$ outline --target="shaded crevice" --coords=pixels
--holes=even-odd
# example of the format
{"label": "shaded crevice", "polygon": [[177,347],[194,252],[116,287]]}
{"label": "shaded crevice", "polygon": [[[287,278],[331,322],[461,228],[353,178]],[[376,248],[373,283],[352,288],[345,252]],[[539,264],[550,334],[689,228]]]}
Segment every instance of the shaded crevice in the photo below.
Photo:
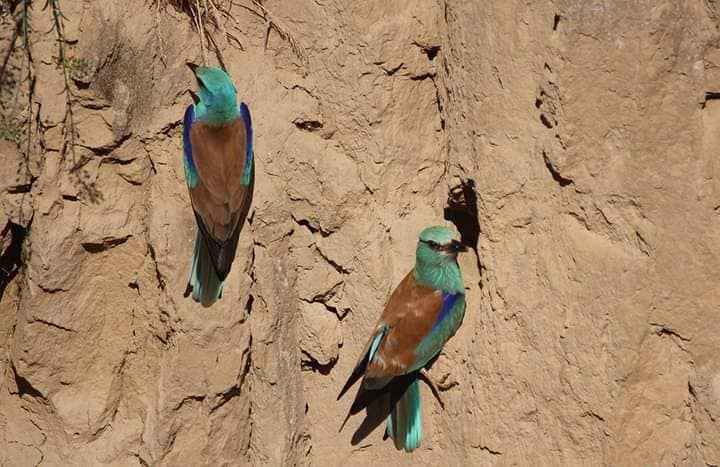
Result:
{"label": "shaded crevice", "polygon": [[601,422],[605,422],[605,418],[592,411],[588,410],[584,412],[582,416],[585,417],[591,417]]}
{"label": "shaded crevice", "polygon": [[543,151],[543,157],[544,163],[546,167],[550,173],[554,181],[558,183],[562,188],[574,182],[570,179],[562,176],[550,160],[545,151]]}
{"label": "shaded crevice", "polygon": [[640,232],[636,231],[635,233],[638,245],[638,249],[644,254],[647,256],[650,256],[650,245],[645,239]]}
{"label": "shaded crevice", "polygon": [[40,399],[44,401],[46,400],[45,396],[36,388],[25,378],[17,372],[14,362],[10,364],[13,374],[14,381],[18,391],[17,394],[21,399],[23,395],[27,395],[33,398]]}
{"label": "shaded crevice", "polygon": [[98,253],[114,248],[114,247],[124,243],[131,237],[128,235],[123,237],[106,240],[99,243],[88,242],[81,244],[84,250],[91,254]]}
{"label": "shaded crevice", "polygon": [[41,466],[44,460],[45,456],[43,451],[37,447],[34,446],[34,447],[38,452],[40,455],[40,459],[36,465],[35,467],[37,467]]}
{"label": "shaded crevice", "polygon": [[254,302],[254,297],[252,294],[248,294],[248,299],[244,307],[247,314],[247,315],[251,315]]}
{"label": "shaded crevice", "polygon": [[133,161],[125,161],[110,157],[103,157],[104,156],[108,156],[126,142],[132,135],[131,133],[121,134],[120,137],[108,145],[99,147],[93,147],[85,146],[79,143],[76,145],[88,149],[95,156],[102,157],[101,163],[111,163],[123,165],[131,163]]}
{"label": "shaded crevice", "polygon": [[247,383],[248,387],[246,391],[249,399],[248,406],[247,418],[249,426],[248,431],[248,441],[244,448],[244,455],[249,456],[250,451],[253,438],[254,419],[253,418],[253,407],[254,401],[251,396],[252,392],[252,381],[251,379],[253,366],[252,363],[252,359],[253,339],[252,332],[250,332],[249,340],[247,345],[248,355],[246,366],[246,372],[243,380],[243,384]]}
{"label": "shaded crevice", "polygon": [[427,72],[421,73],[417,75],[410,76],[410,80],[415,81],[421,81],[427,79],[434,80],[436,73],[433,71],[429,72]]}
{"label": "shaded crevice", "polygon": [[77,331],[76,330],[69,328],[63,326],[48,320],[42,319],[35,319],[29,323],[40,323],[50,327],[64,331],[73,333]]}
{"label": "shaded crevice", "polygon": [[133,280],[135,281],[130,282],[127,284],[128,288],[135,290],[139,296],[141,295],[140,290],[140,286],[137,280]]}
{"label": "shaded crevice", "polygon": [[190,395],[185,397],[184,397],[175,408],[175,410],[179,410],[185,405],[189,403],[196,402],[202,402],[206,399],[206,395]]}
{"label": "shaded crevice", "polygon": [[691,339],[683,336],[675,330],[663,324],[657,323],[650,323],[651,326],[655,327],[655,334],[659,336],[665,336],[674,337],[684,342],[689,342]]}
{"label": "shaded crevice", "polygon": [[240,385],[234,385],[224,392],[219,394],[220,400],[217,404],[210,409],[210,413],[212,413],[219,409],[227,403],[232,399],[237,397],[241,394],[241,390]]}
{"label": "shaded crevice", "polygon": [[317,120],[310,119],[296,118],[293,122],[296,128],[300,129],[305,131],[314,132],[318,131],[324,127],[323,123]]}
{"label": "shaded crevice", "polygon": [[436,103],[442,132],[446,129],[446,123],[445,119],[443,115],[443,107],[439,87],[436,79],[433,76],[432,80],[435,90]]}
{"label": "shaded crevice", "polygon": [[0,258],[0,299],[3,297],[6,287],[16,276],[22,266],[22,246],[27,234],[27,230],[19,225],[9,222],[0,233],[0,238],[10,233],[11,239],[11,243]]}
{"label": "shaded crevice", "polygon": [[142,467],[150,467],[150,465],[141,455],[136,453],[135,456]]}
{"label": "shaded crevice", "polygon": [[159,288],[164,291],[166,286],[165,282],[162,277],[160,273],[155,251],[152,245],[148,242],[148,250],[151,258],[153,262],[157,281]]}
{"label": "shaded crevice", "polygon": [[347,309],[342,311],[340,310],[335,306],[329,304],[325,302],[321,302],[320,301],[327,310],[335,315],[339,321],[342,321],[344,317],[348,314],[349,309],[348,311]]}
{"label": "shaded crevice", "polygon": [[711,101],[720,100],[720,91],[705,91],[702,101],[700,103],[700,107],[701,109],[705,109],[709,101]]}
{"label": "shaded crevice", "polygon": [[562,17],[559,14],[555,14],[553,20],[553,31],[557,31]]}
{"label": "shaded crevice", "polygon": [[346,275],[350,273],[350,271],[344,267],[326,256],[320,249],[316,248],[321,257],[341,275]]}
{"label": "shaded crevice", "polygon": [[401,62],[400,64],[392,68],[388,68],[381,66],[382,70],[384,71],[387,76],[391,76],[395,75],[398,71],[402,69],[404,65],[405,64]]}
{"label": "shaded crevice", "polygon": [[339,321],[342,321],[349,313],[350,309],[346,308],[341,310],[337,307],[328,303],[333,298],[338,294],[337,289],[344,283],[341,281],[326,292],[315,296],[309,299],[300,297],[299,298],[302,302],[310,304],[317,303],[323,305],[327,311],[334,314]]}
{"label": "shaded crevice", "polygon": [[247,355],[244,366],[242,368],[239,375],[239,381],[224,392],[218,394],[219,400],[215,405],[210,408],[210,413],[214,412],[229,402],[231,399],[239,397],[242,393],[242,388],[246,381],[250,371],[251,360],[250,355],[251,340],[245,353]]}
{"label": "shaded crevice", "polygon": [[[113,165],[126,166],[136,162],[137,158],[129,159],[121,159],[113,157],[107,156],[102,159],[101,162],[102,164]],[[140,182],[136,184],[141,184]]]}
{"label": "shaded crevice", "polygon": [[30,182],[30,183],[9,187],[6,191],[10,194],[18,194],[29,193],[31,190],[34,180],[33,178]]}
{"label": "shaded crevice", "polygon": [[334,232],[329,232],[325,231],[318,225],[313,224],[310,220],[303,218],[299,219],[295,218],[294,219],[297,224],[306,228],[313,234],[320,234],[324,238],[328,237]]}
{"label": "shaded crevice", "polygon": [[441,49],[441,46],[436,44],[428,44],[420,43],[416,41],[413,41],[412,44],[420,48],[422,53],[427,56],[428,60],[433,61],[436,57]]}
{"label": "shaded crevice", "polygon": [[540,116],[540,120],[543,125],[547,128],[549,129],[553,128],[554,125],[553,124],[544,113],[541,113]]}
{"label": "shaded crevice", "polygon": [[338,358],[330,360],[327,364],[321,364],[314,358],[310,354],[303,350],[301,350],[302,355],[306,357],[305,359],[301,359],[301,371],[310,371],[322,374],[324,376],[329,375],[333,367],[337,364]]}
{"label": "shaded crevice", "polygon": [[473,448],[480,449],[478,450],[484,451],[494,456],[498,456],[502,455],[502,452],[495,450],[492,449],[486,446],[473,446]]}
{"label": "shaded crevice", "polygon": [[[255,245],[254,241],[250,253],[250,258],[248,274],[250,278],[250,284],[248,288],[248,297],[244,307],[247,316],[243,318],[243,321],[249,317],[252,313],[255,300],[252,290],[257,282],[257,280],[254,267],[256,258]],[[250,339],[252,339],[252,335],[250,335]]]}
{"label": "shaded crevice", "polygon": [[149,152],[146,156],[149,162],[152,174],[153,175],[157,175],[157,169],[155,165],[155,163],[153,159],[150,155]]}

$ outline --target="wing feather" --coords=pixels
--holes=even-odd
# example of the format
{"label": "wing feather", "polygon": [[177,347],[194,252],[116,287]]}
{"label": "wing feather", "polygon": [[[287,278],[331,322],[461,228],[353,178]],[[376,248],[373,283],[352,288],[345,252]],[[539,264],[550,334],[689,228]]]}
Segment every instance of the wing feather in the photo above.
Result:
{"label": "wing feather", "polygon": [[254,165],[252,161],[252,131],[249,111],[244,103],[240,105],[238,118],[226,126],[214,127],[195,120],[193,105],[187,108],[184,123],[184,163],[190,196],[197,223],[205,242],[217,273],[222,281],[227,276],[236,252],[239,235],[251,206],[254,186]]}

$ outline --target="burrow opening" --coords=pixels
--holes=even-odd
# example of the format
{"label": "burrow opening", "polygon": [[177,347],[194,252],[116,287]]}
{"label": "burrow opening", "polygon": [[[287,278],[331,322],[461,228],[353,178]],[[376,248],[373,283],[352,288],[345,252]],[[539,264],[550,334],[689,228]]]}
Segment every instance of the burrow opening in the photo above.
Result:
{"label": "burrow opening", "polygon": [[22,246],[28,231],[22,226],[9,222],[0,233],[0,237],[7,235],[9,230],[11,238],[11,243],[7,249],[0,258],[0,299],[2,299],[6,288],[18,273],[22,266]]}
{"label": "burrow opening", "polygon": [[481,232],[479,221],[477,206],[477,194],[474,179],[468,179],[453,187],[449,190],[447,203],[444,212],[444,218],[455,225],[461,236],[461,241],[467,246],[472,248],[477,252],[478,243]]}
{"label": "burrow opening", "polygon": [[461,236],[461,242],[473,250],[475,254],[480,280],[478,285],[482,288],[482,267],[478,250],[479,239],[481,234],[481,229],[478,212],[478,198],[475,181],[471,178],[460,182],[461,183],[449,189],[447,203],[444,209],[444,219],[453,223],[457,229]]}

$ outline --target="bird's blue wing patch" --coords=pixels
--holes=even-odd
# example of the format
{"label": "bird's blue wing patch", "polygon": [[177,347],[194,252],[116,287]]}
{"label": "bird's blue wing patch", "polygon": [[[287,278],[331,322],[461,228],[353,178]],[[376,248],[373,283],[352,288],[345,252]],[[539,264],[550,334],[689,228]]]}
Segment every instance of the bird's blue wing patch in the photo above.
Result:
{"label": "bird's blue wing patch", "polygon": [[246,149],[244,170],[242,175],[241,184],[246,186],[250,184],[250,177],[251,177],[254,154],[253,147],[253,134],[251,116],[248,106],[243,101],[238,108],[245,127],[246,133]]}
{"label": "bird's blue wing patch", "polygon": [[190,130],[195,120],[195,114],[194,105],[190,104],[187,108],[184,116],[183,125],[183,149],[184,155],[183,159],[184,163],[184,169],[187,183],[190,188],[194,188],[198,182],[198,174],[193,159],[192,150],[192,146],[190,138]]}
{"label": "bird's blue wing patch", "polygon": [[433,326],[433,330],[438,327],[453,308],[461,294],[458,293],[452,294],[443,291],[442,296],[442,307]]}
{"label": "bird's blue wing patch", "polygon": [[367,361],[368,363],[372,361],[376,352],[388,329],[387,326],[383,326],[374,338],[369,351]]}

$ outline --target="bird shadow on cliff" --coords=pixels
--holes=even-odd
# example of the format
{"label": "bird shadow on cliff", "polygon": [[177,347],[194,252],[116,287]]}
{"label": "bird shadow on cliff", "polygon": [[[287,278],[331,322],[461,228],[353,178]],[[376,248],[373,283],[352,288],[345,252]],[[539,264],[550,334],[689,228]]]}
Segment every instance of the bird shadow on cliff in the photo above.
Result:
{"label": "bird shadow on cliff", "polygon": [[[412,382],[418,378],[418,371],[397,377],[383,388],[375,390],[370,390],[364,389],[361,385],[355,397],[352,405],[346,418],[340,428],[341,431],[349,418],[363,410],[366,410],[366,416],[351,438],[351,443],[353,446],[357,445],[365,439],[389,417],[392,409],[401,398]],[[385,433],[383,439],[387,439],[387,433]]]}

